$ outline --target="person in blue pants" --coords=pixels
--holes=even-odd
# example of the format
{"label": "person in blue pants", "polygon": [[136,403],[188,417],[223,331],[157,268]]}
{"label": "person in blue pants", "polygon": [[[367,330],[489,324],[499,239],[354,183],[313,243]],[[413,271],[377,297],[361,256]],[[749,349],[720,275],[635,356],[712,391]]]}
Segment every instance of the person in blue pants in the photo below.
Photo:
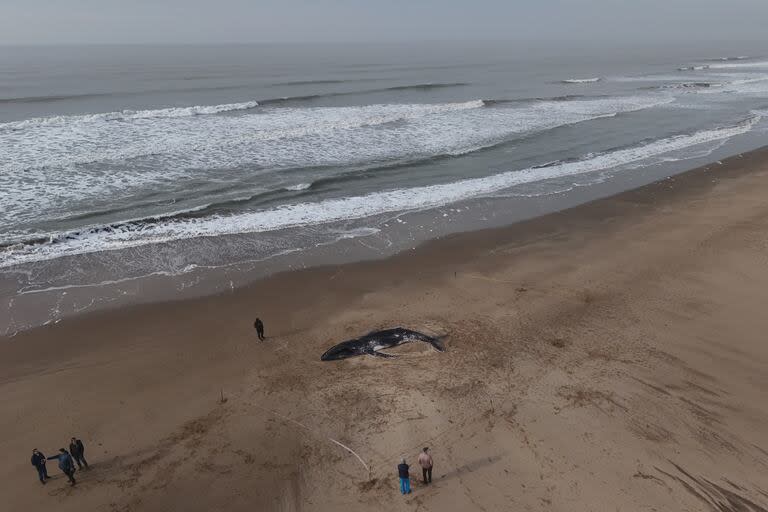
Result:
{"label": "person in blue pants", "polygon": [[44,454],[37,449],[33,449],[31,459],[31,464],[36,468],[41,483],[46,484],[49,478],[46,467],[46,458]]}
{"label": "person in blue pants", "polygon": [[76,486],[76,481],[74,477],[75,468],[73,459],[67,450],[63,448],[61,448],[58,455],[52,456],[47,458],[47,460],[58,459],[58,465],[60,470],[68,477],[71,486]]}
{"label": "person in blue pants", "polygon": [[400,490],[403,495],[411,493],[409,474],[409,467],[406,462],[405,458],[401,458],[401,463],[397,466],[400,483]]}

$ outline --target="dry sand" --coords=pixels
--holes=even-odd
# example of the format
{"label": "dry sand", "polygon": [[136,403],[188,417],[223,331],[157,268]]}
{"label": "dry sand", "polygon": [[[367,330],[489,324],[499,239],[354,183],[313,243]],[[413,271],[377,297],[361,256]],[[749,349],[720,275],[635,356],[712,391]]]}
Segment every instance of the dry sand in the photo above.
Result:
{"label": "dry sand", "polygon": [[[453,236],[386,260],[281,274],[230,294],[191,301],[142,306],[84,316],[0,340],[0,449],[2,510],[113,511],[331,511],[672,510],[763,511],[768,509],[768,222],[768,151],[763,150],[647,187],[511,227]],[[447,353],[436,353],[424,344],[403,347],[397,359],[361,358],[323,364],[318,356],[334,343],[380,327],[399,325],[447,336]],[[75,434],[85,441],[92,470],[77,473],[79,484],[71,489],[53,464],[49,467],[56,478],[43,488],[28,460],[33,446],[51,454]],[[436,465],[432,487],[414,481],[414,492],[405,498],[398,493],[395,466],[403,454],[413,465],[421,446],[431,446]],[[257,314],[265,320],[268,341],[258,343],[252,325]],[[351,447],[370,468],[370,478],[362,463],[330,439]]]}

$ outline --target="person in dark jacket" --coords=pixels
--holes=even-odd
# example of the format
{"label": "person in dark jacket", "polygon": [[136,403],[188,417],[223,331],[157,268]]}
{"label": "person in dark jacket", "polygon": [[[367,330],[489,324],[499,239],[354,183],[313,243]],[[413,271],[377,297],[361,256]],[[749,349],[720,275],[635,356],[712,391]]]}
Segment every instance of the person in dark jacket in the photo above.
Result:
{"label": "person in dark jacket", "polygon": [[401,458],[401,463],[397,466],[400,483],[401,494],[405,495],[411,493],[410,485],[409,472],[409,467],[406,462],[405,458]]}
{"label": "person in dark jacket", "polygon": [[265,338],[264,333],[264,325],[260,318],[256,318],[254,325],[255,328],[257,332],[257,335],[260,341],[264,341]]}
{"label": "person in dark jacket", "polygon": [[77,464],[78,465],[78,469],[82,469],[83,465],[87,470],[88,464],[84,456],[84,445],[80,439],[73,437],[69,446],[69,450],[72,457]]}
{"label": "person in dark jacket", "polygon": [[61,448],[58,455],[53,456],[46,459],[49,460],[58,459],[58,466],[61,471],[66,474],[70,482],[70,486],[74,486],[76,483],[74,476],[75,469],[73,460],[67,449]]}
{"label": "person in dark jacket", "polygon": [[39,478],[42,484],[46,484],[47,479],[49,479],[46,466],[46,458],[44,454],[37,449],[33,449],[31,459],[31,464],[37,469]]}

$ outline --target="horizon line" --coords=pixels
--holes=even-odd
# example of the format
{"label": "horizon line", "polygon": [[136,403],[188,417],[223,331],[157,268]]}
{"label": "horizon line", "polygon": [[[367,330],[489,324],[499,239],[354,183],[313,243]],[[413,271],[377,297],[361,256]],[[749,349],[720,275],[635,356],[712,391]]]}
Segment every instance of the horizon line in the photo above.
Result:
{"label": "horizon line", "polygon": [[539,38],[521,37],[514,38],[445,39],[441,38],[386,40],[320,40],[286,41],[275,40],[267,41],[129,41],[113,42],[87,41],[53,42],[6,42],[0,41],[0,47],[47,47],[62,46],[69,47],[92,46],[228,46],[325,44],[330,45],[380,45],[461,43],[465,44],[482,43],[537,43],[544,44],[604,43],[609,41],[619,45],[625,44],[630,45],[642,44],[655,46],[660,44],[681,43],[740,44],[761,42],[753,38],[736,39],[732,38],[717,40],[710,37],[701,39],[681,38],[658,39],[650,40],[590,38]]}

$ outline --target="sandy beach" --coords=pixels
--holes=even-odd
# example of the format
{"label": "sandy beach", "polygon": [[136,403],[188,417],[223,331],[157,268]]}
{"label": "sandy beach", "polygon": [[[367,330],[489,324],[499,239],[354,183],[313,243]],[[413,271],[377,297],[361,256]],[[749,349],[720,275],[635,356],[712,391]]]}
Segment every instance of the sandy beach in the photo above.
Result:
{"label": "sandy beach", "polygon": [[[385,260],[279,274],[228,294],[187,301],[138,306],[77,317],[0,340],[0,450],[5,456],[0,471],[4,510],[113,511],[389,511],[616,510],[763,511],[768,509],[768,316],[764,311],[768,298],[768,150],[758,150],[639,189],[508,227],[451,236]],[[322,363],[319,356],[333,344],[378,329],[397,325],[445,337],[447,351],[439,354],[423,343],[398,348],[394,359],[366,357]],[[74,435],[83,439],[91,469],[77,473],[78,486],[71,488],[54,464],[48,463],[53,479],[43,487],[28,460],[34,447],[51,456]],[[428,445],[435,460],[434,483],[422,486],[415,458]],[[403,455],[412,466],[413,494],[400,496],[395,467]],[[256,315],[265,320],[267,341],[259,343],[252,327]]]}

